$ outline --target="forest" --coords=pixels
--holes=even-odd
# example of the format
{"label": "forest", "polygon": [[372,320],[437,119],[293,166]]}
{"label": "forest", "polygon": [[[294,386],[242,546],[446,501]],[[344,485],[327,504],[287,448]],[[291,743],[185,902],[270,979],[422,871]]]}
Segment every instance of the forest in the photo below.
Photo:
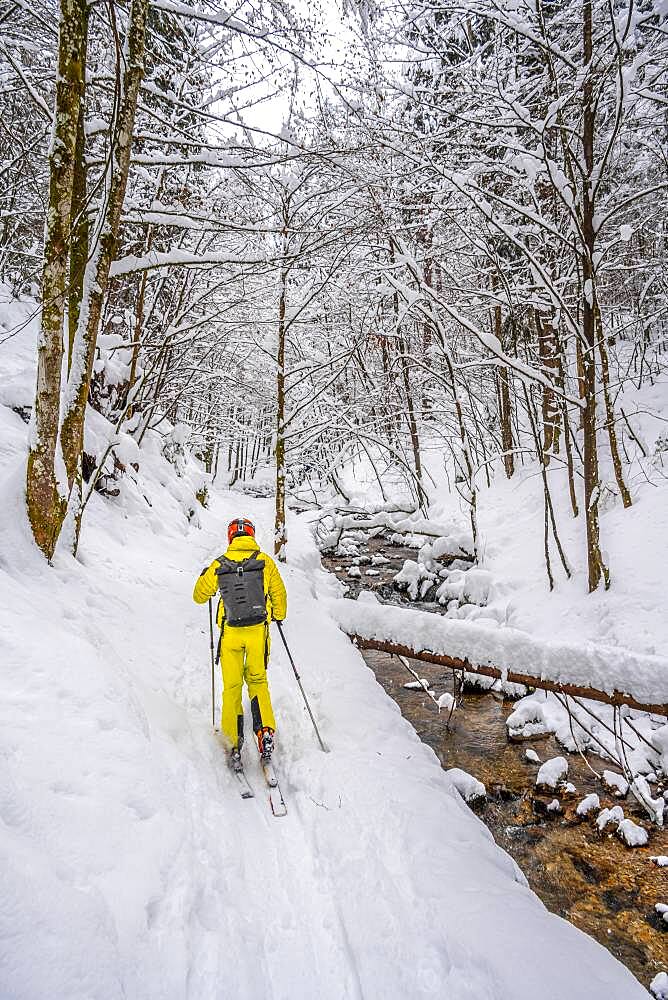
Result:
{"label": "forest", "polygon": [[[0,0],[0,578],[3,582],[1,751],[12,764],[0,781],[0,836],[18,952],[0,946],[0,995],[13,998],[63,997],[214,998],[219,970],[261,948],[264,963],[229,983],[229,996],[311,997],[314,974],[324,997],[601,998],[667,996],[668,622],[665,612],[668,556],[668,6],[661,0],[346,0],[338,4],[268,0]],[[233,847],[184,832],[200,809],[207,828],[245,823],[241,811],[204,803],[223,789],[212,742],[206,621],[188,604],[192,577],[222,549],[230,517],[251,517],[287,583],[291,636],[303,674],[273,636],[278,702],[293,735],[278,738],[282,786],[300,802],[283,875],[298,882],[298,844],[310,871],[284,900],[280,861],[268,861],[288,944],[244,937],[228,926],[238,882],[215,882]],[[610,867],[609,896],[633,902],[577,916],[575,880],[555,899],[504,837],[529,821],[483,815],[505,855],[465,803],[516,786],[442,743],[484,723],[464,713],[481,691],[503,700],[502,743],[517,744],[517,809],[538,788],[531,819],[590,831],[577,876]],[[414,871],[410,887],[387,889],[380,920],[390,939],[365,941],[367,909],[352,918],[344,900],[357,884],[373,892],[420,845],[438,873],[438,891]],[[468,934],[485,934],[485,911],[460,902],[477,879],[519,908],[482,958],[467,954]],[[155,862],[151,836],[137,846],[140,890],[132,903],[133,866],[100,874],[135,833],[126,811],[175,823]],[[378,858],[366,871],[363,847],[343,855],[342,872],[318,876],[319,859],[360,838],[373,854],[374,809],[390,824]],[[321,758],[289,676],[290,665],[312,693],[331,753]],[[108,839],[100,815],[66,820],[50,801],[62,789],[112,811]],[[292,966],[298,933],[315,915],[323,892],[334,937],[311,930],[302,979]],[[540,907],[528,885],[578,931],[546,913],[545,952],[530,937]],[[442,907],[454,883],[459,900],[440,939],[430,924],[428,905]],[[55,717],[61,742],[47,765],[34,730]],[[98,979],[84,947],[65,962],[51,950],[82,933],[100,964]],[[76,758],[86,718],[96,732],[87,772]],[[469,836],[486,877],[458,868]],[[250,823],[245,866],[270,833]],[[69,861],[58,845],[77,824],[84,830]],[[112,806],[86,783],[108,773]],[[389,757],[362,775],[386,734]],[[29,899],[37,877],[46,879],[43,904]],[[505,935],[530,935],[521,957]],[[410,810],[420,831],[393,828]],[[133,750],[103,741],[130,732]],[[591,844],[613,843],[604,863]],[[231,951],[212,939],[227,926]],[[26,657],[43,666],[26,680]],[[451,825],[443,843],[440,807]],[[413,778],[402,768],[416,754]]]}

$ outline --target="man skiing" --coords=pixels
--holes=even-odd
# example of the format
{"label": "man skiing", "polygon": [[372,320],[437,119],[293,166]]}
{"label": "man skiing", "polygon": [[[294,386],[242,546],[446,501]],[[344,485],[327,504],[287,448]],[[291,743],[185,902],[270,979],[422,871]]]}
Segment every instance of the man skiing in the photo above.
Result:
{"label": "man skiing", "polygon": [[241,750],[244,738],[242,696],[243,681],[247,684],[251,704],[252,722],[262,760],[269,761],[274,745],[275,722],[270,697],[266,671],[270,649],[269,624],[271,620],[283,621],[287,613],[287,599],[285,586],[273,558],[261,551],[255,539],[255,527],[249,519],[240,517],[231,521],[228,527],[228,549],[203,570],[194,587],[193,598],[196,603],[204,604],[220,590],[217,619],[221,634],[218,647],[222,671],[223,689],[221,728],[228,749],[230,766],[235,770],[241,770]]}

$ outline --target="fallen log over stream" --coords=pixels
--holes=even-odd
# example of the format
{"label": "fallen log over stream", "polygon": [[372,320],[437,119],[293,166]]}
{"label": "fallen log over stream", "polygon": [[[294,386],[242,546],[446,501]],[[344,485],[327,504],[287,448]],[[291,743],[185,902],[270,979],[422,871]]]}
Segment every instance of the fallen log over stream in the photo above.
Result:
{"label": "fallen log over stream", "polygon": [[638,654],[627,649],[583,643],[541,640],[511,627],[495,628],[469,621],[447,619],[439,614],[379,604],[376,600],[353,600],[340,599],[333,602],[334,615],[340,626],[360,648],[377,650],[527,686],[613,705],[622,705],[662,716],[668,716],[668,661],[660,657]]}
{"label": "fallen log over stream", "polygon": [[524,686],[592,700],[611,705],[626,705],[632,708],[663,716],[668,716],[668,704],[648,704],[639,702],[629,694],[614,691],[610,694],[598,690],[594,688],[556,682],[511,670],[503,670],[495,666],[474,664],[465,659],[434,653],[428,650],[415,650],[408,646],[392,642],[366,638],[360,635],[347,633],[352,641],[361,649],[375,650],[485,676]]}

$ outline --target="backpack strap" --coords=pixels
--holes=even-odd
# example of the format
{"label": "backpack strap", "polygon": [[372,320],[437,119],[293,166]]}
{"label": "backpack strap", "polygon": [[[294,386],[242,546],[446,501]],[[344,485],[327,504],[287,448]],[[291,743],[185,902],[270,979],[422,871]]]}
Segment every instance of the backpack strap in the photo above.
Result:
{"label": "backpack strap", "polygon": [[[242,574],[245,566],[250,571],[264,571],[266,565],[264,560],[258,560],[259,550],[255,550],[247,559],[241,560],[231,560],[225,554],[218,557],[219,566],[215,571],[216,575],[223,575],[229,573]],[[252,563],[251,566],[246,564]]]}
{"label": "backpack strap", "polygon": [[254,550],[248,558],[244,560],[231,560],[224,554],[218,557],[217,560],[221,566],[226,565],[231,568],[237,568],[241,565],[252,560],[256,560],[259,554],[259,550]]}

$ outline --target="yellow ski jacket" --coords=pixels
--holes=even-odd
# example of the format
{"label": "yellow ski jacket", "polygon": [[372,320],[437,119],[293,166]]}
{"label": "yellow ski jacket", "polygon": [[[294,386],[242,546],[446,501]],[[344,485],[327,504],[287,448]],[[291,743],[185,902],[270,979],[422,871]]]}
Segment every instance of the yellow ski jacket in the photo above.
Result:
{"label": "yellow ski jacket", "polygon": [[[287,614],[287,598],[285,586],[274,560],[267,554],[261,551],[255,539],[246,535],[235,537],[224,554],[226,558],[236,561],[241,561],[249,558],[253,552],[258,552],[258,559],[264,561],[263,584],[267,602],[268,620],[283,621]],[[200,575],[194,587],[193,598],[196,603],[203,604],[218,593],[218,579],[215,571],[222,563],[216,558]],[[220,628],[225,616],[223,601],[220,599],[217,612],[217,623]]]}

